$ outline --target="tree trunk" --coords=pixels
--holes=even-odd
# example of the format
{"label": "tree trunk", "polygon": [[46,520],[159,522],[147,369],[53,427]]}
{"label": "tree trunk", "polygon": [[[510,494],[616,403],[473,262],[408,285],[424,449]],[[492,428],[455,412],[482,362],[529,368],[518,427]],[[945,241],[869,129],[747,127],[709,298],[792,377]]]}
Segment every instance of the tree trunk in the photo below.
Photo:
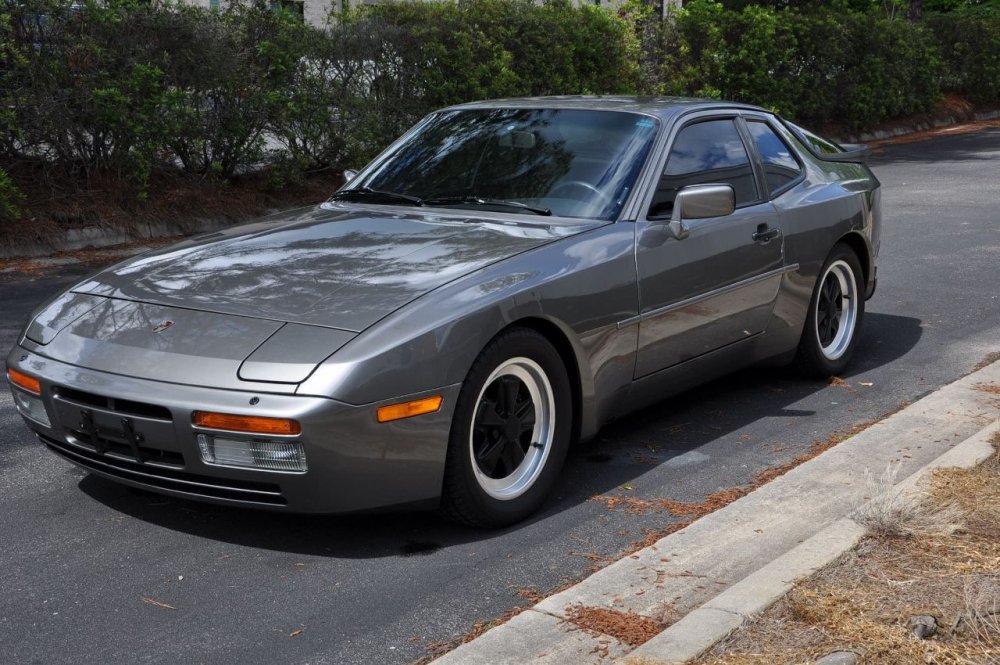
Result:
{"label": "tree trunk", "polygon": [[923,17],[923,0],[910,0],[907,13],[907,17],[910,21],[917,22],[921,21]]}

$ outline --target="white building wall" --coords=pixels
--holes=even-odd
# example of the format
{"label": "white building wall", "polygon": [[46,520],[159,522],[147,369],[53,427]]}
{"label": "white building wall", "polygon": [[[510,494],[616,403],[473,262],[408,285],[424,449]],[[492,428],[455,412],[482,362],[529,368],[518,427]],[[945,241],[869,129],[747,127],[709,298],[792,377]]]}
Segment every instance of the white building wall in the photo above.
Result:
{"label": "white building wall", "polygon": [[331,0],[304,0],[304,9],[303,14],[305,22],[310,25],[321,26],[326,23],[328,15],[333,7]]}
{"label": "white building wall", "polygon": [[[303,4],[303,16],[306,23],[317,26],[322,26],[326,21],[331,9],[342,10],[344,0],[301,0]],[[189,0],[182,0],[188,4],[205,8],[218,7],[220,3],[228,4],[229,0]],[[599,4],[603,6],[613,6],[621,4],[622,0],[573,0],[578,4]],[[668,6],[681,6],[683,0],[662,0],[665,14]],[[380,0],[347,0],[349,6],[361,4],[374,4]]]}

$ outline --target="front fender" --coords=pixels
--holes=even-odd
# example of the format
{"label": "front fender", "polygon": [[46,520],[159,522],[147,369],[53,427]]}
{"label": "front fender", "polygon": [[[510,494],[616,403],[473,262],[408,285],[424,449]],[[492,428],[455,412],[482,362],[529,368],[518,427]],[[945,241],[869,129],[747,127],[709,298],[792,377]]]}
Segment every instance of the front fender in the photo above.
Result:
{"label": "front fender", "polygon": [[[298,394],[327,396],[352,404],[364,404],[462,382],[478,354],[495,335],[512,324],[533,319],[544,321],[560,331],[576,359],[582,406],[589,419],[598,424],[631,379],[636,342],[634,326],[619,327],[619,323],[636,316],[638,304],[634,259],[634,224],[622,222],[594,229],[507,259],[448,284],[406,305],[358,336],[321,365],[297,390]],[[586,436],[596,425],[583,427]]]}

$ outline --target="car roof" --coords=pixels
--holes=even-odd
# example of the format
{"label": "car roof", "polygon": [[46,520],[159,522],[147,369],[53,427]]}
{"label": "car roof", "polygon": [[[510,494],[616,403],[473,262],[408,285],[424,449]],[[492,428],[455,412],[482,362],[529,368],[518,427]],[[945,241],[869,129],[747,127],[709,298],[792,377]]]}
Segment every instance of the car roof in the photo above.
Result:
{"label": "car roof", "polygon": [[737,109],[769,112],[761,107],[740,103],[698,98],[637,96],[595,96],[576,95],[572,96],[551,96],[527,97],[487,100],[450,106],[447,110],[468,109],[522,108],[569,109],[627,111],[647,114],[665,118],[685,112],[718,109]]}

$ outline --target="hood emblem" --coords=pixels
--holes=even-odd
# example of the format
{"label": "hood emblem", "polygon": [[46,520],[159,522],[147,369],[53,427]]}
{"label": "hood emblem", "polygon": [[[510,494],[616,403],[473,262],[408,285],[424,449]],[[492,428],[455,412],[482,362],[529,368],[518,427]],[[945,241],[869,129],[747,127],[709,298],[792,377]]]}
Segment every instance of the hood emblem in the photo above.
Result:
{"label": "hood emblem", "polygon": [[164,320],[152,328],[152,333],[158,333],[163,331],[169,328],[173,325],[173,321],[169,320]]}

